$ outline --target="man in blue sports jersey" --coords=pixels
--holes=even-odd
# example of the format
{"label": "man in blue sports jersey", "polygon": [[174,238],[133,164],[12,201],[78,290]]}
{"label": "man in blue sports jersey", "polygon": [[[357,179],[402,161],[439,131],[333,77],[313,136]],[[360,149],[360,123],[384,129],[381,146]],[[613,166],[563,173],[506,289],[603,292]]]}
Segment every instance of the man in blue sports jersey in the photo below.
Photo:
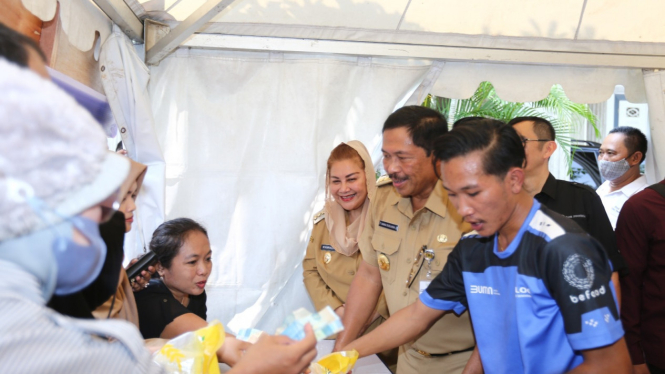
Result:
{"label": "man in blue sports jersey", "polygon": [[458,211],[474,230],[462,238],[450,255],[443,270],[420,296],[419,301],[399,311],[373,332],[349,344],[344,350],[356,349],[364,356],[397,346],[421,334],[449,310],[459,315],[469,310],[483,367],[468,365],[466,372],[505,373],[631,373],[631,366],[611,281],[611,267],[606,254],[598,242],[586,234],[576,223],[542,206],[523,189],[525,152],[519,137],[512,127],[491,119],[476,119],[474,125],[457,128],[440,138],[435,145],[435,156],[438,160],[443,184]]}

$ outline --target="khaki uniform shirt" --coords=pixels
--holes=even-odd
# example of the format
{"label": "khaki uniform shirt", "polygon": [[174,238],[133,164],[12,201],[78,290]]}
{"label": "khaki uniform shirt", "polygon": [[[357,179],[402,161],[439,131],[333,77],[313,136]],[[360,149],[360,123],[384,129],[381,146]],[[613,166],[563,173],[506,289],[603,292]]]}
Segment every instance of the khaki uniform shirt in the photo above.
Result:
{"label": "khaki uniform shirt", "polygon": [[[122,319],[130,322],[138,328],[139,326],[138,311],[132,288],[125,269],[123,268],[120,275],[118,287],[116,291],[115,300],[113,296],[103,304],[92,312],[93,316],[97,319],[104,319],[111,318]],[[112,311],[109,310],[113,307]]]}
{"label": "khaki uniform shirt", "polygon": [[[335,251],[330,242],[328,229],[323,218],[324,212],[315,214],[314,225],[303,263],[303,273],[305,285],[317,311],[328,305],[335,309],[345,303],[351,283],[362,260],[360,250],[351,256],[346,256]],[[383,294],[379,302],[378,310],[382,317],[389,318]]]}
{"label": "khaki uniform shirt", "polygon": [[[379,267],[389,312],[393,314],[419,299],[421,281],[425,282],[437,276],[444,266],[450,253],[459,240],[463,232],[472,231],[463,220],[449,200],[440,180],[424,206],[419,212],[413,212],[410,198],[401,198],[390,182],[379,187],[368,216],[368,221],[359,243],[364,260],[371,265]],[[404,355],[410,348],[431,354],[442,354],[464,350],[475,345],[468,312],[459,317],[450,312],[434,324],[429,331],[415,341],[402,346],[398,371]],[[430,264],[431,276],[427,277],[428,266],[420,252],[423,247],[434,250],[434,257]],[[424,366],[412,365],[416,372],[426,372]],[[410,357],[416,352],[408,352]]]}

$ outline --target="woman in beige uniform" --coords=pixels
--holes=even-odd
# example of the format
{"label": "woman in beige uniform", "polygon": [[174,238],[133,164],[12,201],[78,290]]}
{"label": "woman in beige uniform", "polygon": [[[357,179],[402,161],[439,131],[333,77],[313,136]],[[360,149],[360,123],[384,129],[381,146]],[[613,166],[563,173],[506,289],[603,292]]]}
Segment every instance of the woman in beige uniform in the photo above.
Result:
{"label": "woman in beige uniform", "polygon": [[[329,304],[342,319],[344,312],[344,306],[352,280],[362,260],[362,256],[358,248],[358,239],[363,230],[370,203],[376,191],[375,174],[370,157],[364,145],[358,141],[352,141],[338,145],[332,151],[327,162],[326,185],[326,200],[324,209],[314,216],[314,225],[303,264],[305,285],[316,309],[320,310]],[[385,300],[382,294],[377,310],[366,325],[372,329],[388,316]]]}

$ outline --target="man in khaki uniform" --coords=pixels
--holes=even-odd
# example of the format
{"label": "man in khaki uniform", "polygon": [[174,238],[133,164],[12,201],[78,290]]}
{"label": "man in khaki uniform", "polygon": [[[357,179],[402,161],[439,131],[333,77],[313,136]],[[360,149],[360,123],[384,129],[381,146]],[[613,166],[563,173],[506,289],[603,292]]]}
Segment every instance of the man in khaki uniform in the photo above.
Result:
{"label": "man in khaki uniform", "polygon": [[[351,285],[343,321],[345,329],[338,337],[334,350],[339,350],[356,338],[360,329],[373,310],[382,290],[384,290],[389,312],[393,314],[418,300],[419,295],[444,267],[448,256],[464,231],[470,231],[450,202],[435,172],[430,143],[436,136],[447,132],[447,123],[439,113],[423,107],[403,107],[387,118],[383,130],[383,165],[391,180],[380,182],[376,197],[371,206],[367,223],[359,244],[364,259]],[[461,373],[475,346],[468,314],[457,316],[450,314],[437,321],[430,330],[419,338],[400,347],[397,374],[426,373]]]}

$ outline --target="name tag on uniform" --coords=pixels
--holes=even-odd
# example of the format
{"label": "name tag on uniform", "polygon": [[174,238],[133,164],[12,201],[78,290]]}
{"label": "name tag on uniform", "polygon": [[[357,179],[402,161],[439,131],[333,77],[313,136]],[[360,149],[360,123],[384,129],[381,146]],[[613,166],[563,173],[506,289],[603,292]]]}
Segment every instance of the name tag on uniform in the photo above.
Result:
{"label": "name tag on uniform", "polygon": [[398,225],[397,225],[383,221],[379,221],[379,226],[393,231],[398,231]]}
{"label": "name tag on uniform", "polygon": [[334,251],[334,248],[330,245],[325,245],[325,244],[321,246],[321,250],[328,251]]}

